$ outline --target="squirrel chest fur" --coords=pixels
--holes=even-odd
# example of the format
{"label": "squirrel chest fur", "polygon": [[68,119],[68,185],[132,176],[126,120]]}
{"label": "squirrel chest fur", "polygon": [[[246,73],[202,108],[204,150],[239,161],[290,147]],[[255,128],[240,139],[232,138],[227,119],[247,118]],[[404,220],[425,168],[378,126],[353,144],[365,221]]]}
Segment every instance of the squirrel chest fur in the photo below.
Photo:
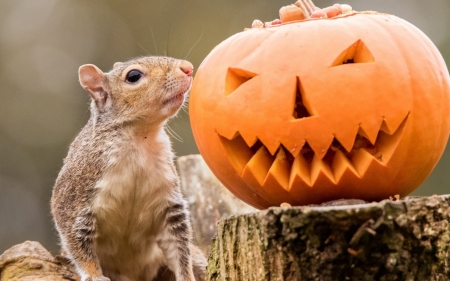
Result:
{"label": "squirrel chest fur", "polygon": [[186,280],[203,280],[206,261],[202,254],[190,241],[191,232],[187,207],[180,191],[178,178],[173,162],[173,154],[168,137],[164,130],[165,121],[174,115],[182,105],[192,80],[192,65],[187,62],[164,57],[143,57],[124,63],[116,63],[113,70],[106,74],[93,65],[85,65],[80,68],[80,83],[92,97],[91,118],[72,144],[55,184],[52,197],[52,212],[59,233],[64,254],[72,260],[83,281]]}
{"label": "squirrel chest fur", "polygon": [[[171,164],[168,160],[172,158],[172,153],[163,144],[168,141],[167,136],[161,135],[159,143],[154,141],[150,144],[145,141],[149,138],[142,140],[123,139],[117,147],[111,147],[112,151],[108,158],[103,176],[94,187],[96,193],[92,205],[92,211],[95,215],[96,229],[97,234],[95,240],[98,255],[101,260],[107,260],[112,257],[102,268],[109,267],[115,268],[122,267],[132,269],[136,262],[154,265],[163,264],[164,257],[156,242],[157,238],[164,226],[166,209],[173,202],[183,202],[178,189],[175,194],[172,189],[178,186],[176,175]],[[142,258],[133,258],[143,254]],[[155,265],[154,270],[159,269]]]}

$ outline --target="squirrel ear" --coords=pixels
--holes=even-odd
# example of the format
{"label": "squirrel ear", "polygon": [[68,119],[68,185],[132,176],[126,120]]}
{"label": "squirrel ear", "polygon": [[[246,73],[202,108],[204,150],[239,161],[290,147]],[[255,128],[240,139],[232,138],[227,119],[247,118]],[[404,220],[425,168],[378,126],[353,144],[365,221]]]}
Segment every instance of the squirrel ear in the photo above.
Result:
{"label": "squirrel ear", "polygon": [[104,86],[104,74],[99,68],[94,65],[90,64],[85,64],[87,65],[82,65],[79,69],[79,78],[81,86],[87,91],[95,102],[98,108],[102,111],[106,104],[108,98],[108,93]]}
{"label": "squirrel ear", "polygon": [[114,62],[113,68],[115,68],[121,65],[122,64],[124,63],[121,62],[116,62],[115,64]]}

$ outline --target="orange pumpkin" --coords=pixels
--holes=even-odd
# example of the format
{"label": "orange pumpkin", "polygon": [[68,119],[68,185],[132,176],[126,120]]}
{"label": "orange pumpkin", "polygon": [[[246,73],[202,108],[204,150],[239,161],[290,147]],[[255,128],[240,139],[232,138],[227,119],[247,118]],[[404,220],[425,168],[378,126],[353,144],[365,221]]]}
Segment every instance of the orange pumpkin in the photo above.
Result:
{"label": "orange pumpkin", "polygon": [[443,153],[450,131],[450,78],[445,62],[434,44],[418,28],[395,16],[373,12],[354,12],[329,19],[311,19],[264,28],[253,28],[234,35],[217,46],[205,59],[197,71],[191,92],[189,112],[193,131],[199,151],[217,178],[235,195],[254,207],[265,208],[287,202],[293,205],[312,204],[342,198],[356,198],[370,201],[384,199],[397,194],[404,197],[419,186],[430,173]]}

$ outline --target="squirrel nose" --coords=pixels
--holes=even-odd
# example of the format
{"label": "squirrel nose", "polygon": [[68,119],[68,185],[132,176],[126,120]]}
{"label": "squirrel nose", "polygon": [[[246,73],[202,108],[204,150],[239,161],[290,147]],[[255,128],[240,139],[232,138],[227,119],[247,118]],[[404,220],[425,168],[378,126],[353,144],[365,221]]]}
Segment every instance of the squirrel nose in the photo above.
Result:
{"label": "squirrel nose", "polygon": [[193,75],[193,71],[194,67],[193,66],[190,62],[186,61],[184,61],[179,65],[180,70],[188,76],[192,76]]}

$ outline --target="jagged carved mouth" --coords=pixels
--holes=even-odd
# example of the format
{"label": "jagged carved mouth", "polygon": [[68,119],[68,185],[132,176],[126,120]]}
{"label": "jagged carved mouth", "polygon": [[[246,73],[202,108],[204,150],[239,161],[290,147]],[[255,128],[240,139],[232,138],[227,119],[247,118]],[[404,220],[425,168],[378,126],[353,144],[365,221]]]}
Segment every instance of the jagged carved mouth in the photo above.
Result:
{"label": "jagged carved mouth", "polygon": [[371,143],[366,137],[358,133],[352,148],[348,152],[335,138],[323,158],[319,158],[306,141],[298,154],[294,156],[281,144],[273,155],[260,140],[249,147],[238,131],[231,139],[219,136],[230,162],[244,181],[248,180],[264,187],[279,186],[288,192],[299,184],[311,187],[325,180],[334,184],[339,184],[346,174],[351,173],[353,177],[362,178],[373,164],[386,166],[396,149],[402,137],[408,118],[408,114],[403,120],[400,126],[393,132],[389,132],[382,123],[375,141]]}

